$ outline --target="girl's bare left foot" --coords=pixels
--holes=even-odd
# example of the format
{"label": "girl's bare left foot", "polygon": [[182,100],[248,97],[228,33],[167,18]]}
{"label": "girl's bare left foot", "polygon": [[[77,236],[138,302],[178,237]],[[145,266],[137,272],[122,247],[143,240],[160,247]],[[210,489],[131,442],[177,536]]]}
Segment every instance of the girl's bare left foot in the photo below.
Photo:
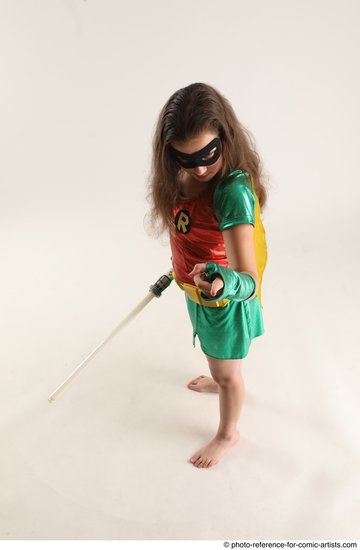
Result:
{"label": "girl's bare left foot", "polygon": [[187,385],[189,389],[200,392],[210,392],[219,393],[219,387],[213,378],[205,375],[200,375],[200,376],[190,381]]}
{"label": "girl's bare left foot", "polygon": [[238,430],[236,430],[231,438],[222,438],[217,436],[207,445],[202,448],[198,451],[191,457],[189,461],[195,466],[199,468],[208,468],[213,466],[217,464],[228,450],[237,443],[240,437]]}

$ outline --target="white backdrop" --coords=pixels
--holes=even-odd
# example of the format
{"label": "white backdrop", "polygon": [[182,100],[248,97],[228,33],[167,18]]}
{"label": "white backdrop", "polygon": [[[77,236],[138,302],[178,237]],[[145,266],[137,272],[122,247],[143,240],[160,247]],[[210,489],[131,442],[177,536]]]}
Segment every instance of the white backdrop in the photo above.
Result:
{"label": "white backdrop", "polygon": [[[358,287],[359,245],[357,218],[359,195],[359,3],[354,0],[191,1],[155,0],[0,0],[1,102],[0,222],[1,226],[1,374],[0,405],[3,448],[0,458],[1,539],[164,539],[357,538],[359,511],[358,355],[357,348],[359,297]],[[239,424],[242,441],[214,468],[202,472],[185,461],[214,435],[218,421],[218,397],[189,391],[185,384],[196,375],[209,372],[199,347],[192,349],[191,329],[180,290],[174,284],[108,345],[51,406],[46,398],[148,292],[148,287],[170,267],[170,247],[149,237],[144,228],[146,183],[150,166],[152,137],[159,111],[172,92],[193,82],[211,83],[230,100],[239,118],[255,138],[269,182],[269,201],[263,215],[270,256],[262,287],[265,334],[254,341],[244,364],[247,398]]]}

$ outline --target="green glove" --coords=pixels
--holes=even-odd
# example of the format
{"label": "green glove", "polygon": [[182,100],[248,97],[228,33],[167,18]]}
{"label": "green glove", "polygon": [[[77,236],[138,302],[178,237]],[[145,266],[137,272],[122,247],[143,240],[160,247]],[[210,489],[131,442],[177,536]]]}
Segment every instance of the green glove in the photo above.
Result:
{"label": "green glove", "polygon": [[217,275],[223,280],[224,284],[221,294],[210,298],[207,297],[201,293],[202,299],[211,301],[224,299],[228,299],[236,301],[244,301],[251,297],[256,287],[256,283],[253,277],[248,274],[238,272],[211,262],[206,262],[205,278],[211,283]]}

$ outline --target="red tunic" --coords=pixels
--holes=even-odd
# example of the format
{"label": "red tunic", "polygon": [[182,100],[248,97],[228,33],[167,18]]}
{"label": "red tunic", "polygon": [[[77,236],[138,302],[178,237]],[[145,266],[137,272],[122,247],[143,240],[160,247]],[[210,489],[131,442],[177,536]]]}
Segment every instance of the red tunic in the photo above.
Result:
{"label": "red tunic", "polygon": [[219,223],[214,214],[214,196],[215,186],[212,185],[194,199],[182,199],[175,207],[173,211],[174,217],[174,227],[170,234],[170,242],[172,253],[172,262],[175,274],[177,279],[185,283],[194,284],[193,278],[187,275],[193,268],[196,263],[213,262],[228,268],[228,261],[224,241],[219,227]]}

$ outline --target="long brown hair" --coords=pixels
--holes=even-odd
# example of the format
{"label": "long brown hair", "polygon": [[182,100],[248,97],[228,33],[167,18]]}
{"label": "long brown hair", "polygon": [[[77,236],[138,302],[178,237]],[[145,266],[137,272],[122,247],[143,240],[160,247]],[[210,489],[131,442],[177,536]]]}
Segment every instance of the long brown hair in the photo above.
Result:
{"label": "long brown hair", "polygon": [[217,176],[222,177],[236,169],[240,169],[251,174],[255,192],[258,197],[261,211],[265,206],[267,199],[267,192],[261,176],[262,168],[262,162],[256,150],[253,137],[249,131],[239,122],[229,101],[212,86],[202,83],[193,83],[177,91],[171,96],[162,109],[157,122],[152,145],[152,160],[150,173],[147,186],[148,190],[147,199],[151,203],[151,208],[148,218],[152,232],[158,236],[171,227],[173,215],[173,208],[180,197],[180,177],[181,169],[169,152],[169,145],[174,141],[183,141],[195,137],[204,130],[213,129],[217,131],[222,142],[222,152],[223,160],[222,167]]}

